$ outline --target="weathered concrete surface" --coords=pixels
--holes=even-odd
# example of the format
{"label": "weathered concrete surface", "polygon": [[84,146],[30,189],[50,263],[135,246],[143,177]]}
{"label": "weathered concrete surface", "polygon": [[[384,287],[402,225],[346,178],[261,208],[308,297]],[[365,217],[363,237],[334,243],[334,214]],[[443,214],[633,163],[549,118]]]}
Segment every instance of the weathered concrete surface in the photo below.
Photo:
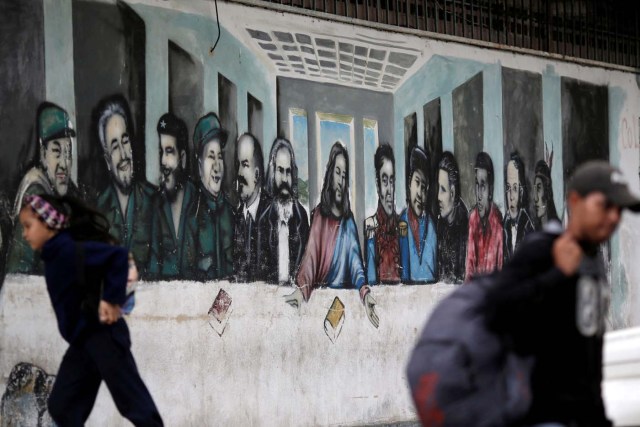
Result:
{"label": "weathered concrete surface", "polygon": [[[314,292],[309,303],[303,305],[299,311],[285,304],[283,297],[293,289],[261,284],[161,282],[141,285],[136,296],[137,306],[128,321],[132,333],[133,349],[140,371],[157,403],[167,426],[201,426],[204,420],[211,420],[212,424],[230,426],[275,425],[363,425],[388,424],[416,420],[403,371],[414,341],[433,305],[454,287],[444,284],[420,286],[374,287],[381,322],[376,330],[367,319],[357,292],[322,289]],[[28,276],[8,276],[0,294],[0,389],[3,393],[9,372],[19,361],[32,363],[54,374],[66,347],[57,330],[43,278]],[[231,313],[224,334],[220,337],[209,324],[208,310],[221,287],[232,297]],[[88,425],[127,426],[120,417],[103,385]],[[346,305],[346,318],[340,335],[334,345],[324,332],[324,319],[335,295]]]}

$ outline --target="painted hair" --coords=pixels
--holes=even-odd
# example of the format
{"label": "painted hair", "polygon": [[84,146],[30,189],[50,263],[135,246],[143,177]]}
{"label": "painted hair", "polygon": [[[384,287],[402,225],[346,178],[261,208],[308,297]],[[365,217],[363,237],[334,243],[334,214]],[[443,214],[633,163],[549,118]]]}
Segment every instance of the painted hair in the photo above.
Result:
{"label": "painted hair", "polygon": [[252,134],[247,132],[238,137],[235,152],[235,173],[237,173],[239,166],[238,152],[240,145],[240,141],[245,139],[249,139],[252,143],[253,147],[253,157],[252,157],[254,164],[258,169],[260,186],[264,183],[264,160],[263,155],[262,148],[256,137]]}
{"label": "painted hair", "polygon": [[126,99],[120,95],[115,95],[104,100],[98,107],[98,136],[103,148],[106,152],[107,148],[106,133],[106,127],[109,119],[115,115],[119,115],[123,118],[129,136],[132,137],[133,133],[133,127],[131,123],[129,108]]}
{"label": "painted hair", "polygon": [[387,143],[382,143],[377,149],[375,153],[374,159],[375,173],[377,188],[380,189],[380,171],[382,167],[384,160],[385,159],[389,160],[392,164],[395,174],[395,159],[392,147]]}
{"label": "painted hair", "polygon": [[448,174],[449,185],[454,187],[456,200],[460,199],[460,176],[459,169],[456,158],[454,156],[450,151],[445,151],[442,155],[441,159],[438,166],[439,169],[444,171]]}
{"label": "painted hair", "polygon": [[494,172],[493,163],[491,158],[488,153],[484,152],[480,152],[476,157],[474,168],[475,170],[482,169],[487,171],[487,175],[488,183],[490,187],[489,196],[489,200],[491,201],[493,200],[494,178]]}
{"label": "painted hair", "polygon": [[288,151],[291,157],[292,181],[291,189],[293,198],[298,199],[298,171],[293,148],[289,140],[282,138],[276,138],[272,145],[269,156],[269,160],[266,179],[266,185],[265,187],[267,192],[272,198],[276,196],[277,190],[275,180],[276,157],[279,151],[283,149]]}
{"label": "painted hair", "polygon": [[[540,160],[536,163],[535,170],[535,177],[540,179],[543,185],[544,197],[544,201],[547,211],[547,217],[550,221],[552,219],[559,220],[553,196],[551,173],[549,166],[544,160]],[[538,220],[537,219],[537,215],[533,216]]]}
{"label": "painted hair", "polygon": [[344,157],[346,165],[346,187],[343,192],[342,205],[342,215],[345,217],[349,217],[352,213],[350,208],[349,195],[349,160],[348,153],[343,144],[338,141],[336,141],[333,145],[330,152],[322,188],[320,205],[321,213],[325,216],[332,216],[331,210],[333,186],[334,172],[337,156],[341,155]]}

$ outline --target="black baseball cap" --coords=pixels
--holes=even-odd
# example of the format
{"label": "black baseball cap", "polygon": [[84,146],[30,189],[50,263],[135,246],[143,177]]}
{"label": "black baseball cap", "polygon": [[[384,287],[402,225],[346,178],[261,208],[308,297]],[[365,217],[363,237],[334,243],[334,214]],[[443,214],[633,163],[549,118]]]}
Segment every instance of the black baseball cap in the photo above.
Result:
{"label": "black baseball cap", "polygon": [[640,212],[640,199],[630,192],[628,186],[628,182],[620,170],[610,165],[607,161],[596,160],[586,162],[578,167],[570,179],[568,187],[568,191],[575,191],[583,197],[593,192],[602,192],[610,202],[622,208],[626,208],[634,212]]}

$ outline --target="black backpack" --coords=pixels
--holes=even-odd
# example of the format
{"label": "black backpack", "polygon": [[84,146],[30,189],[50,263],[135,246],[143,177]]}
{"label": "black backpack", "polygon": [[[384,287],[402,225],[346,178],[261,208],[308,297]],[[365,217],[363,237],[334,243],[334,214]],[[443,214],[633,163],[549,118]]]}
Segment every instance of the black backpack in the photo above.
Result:
{"label": "black backpack", "polygon": [[526,415],[531,403],[530,377],[533,364],[533,359],[519,356],[495,333],[488,328],[484,305],[488,292],[495,283],[493,274],[474,278],[472,282],[461,286],[437,305],[430,317],[412,353],[407,369],[407,374],[413,398],[419,416],[424,426],[505,426],[517,421]]}

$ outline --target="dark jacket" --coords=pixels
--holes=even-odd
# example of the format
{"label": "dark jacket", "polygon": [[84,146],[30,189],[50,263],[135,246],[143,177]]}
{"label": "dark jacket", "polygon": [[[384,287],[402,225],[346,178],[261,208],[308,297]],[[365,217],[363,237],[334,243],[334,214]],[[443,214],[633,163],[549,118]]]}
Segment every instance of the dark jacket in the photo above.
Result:
{"label": "dark jacket", "polygon": [[97,209],[103,213],[111,226],[111,232],[121,244],[132,252],[140,271],[141,277],[144,277],[149,261],[149,253],[153,205],[152,202],[156,189],[145,181],[137,181],[133,184],[127,208],[126,216],[122,213],[114,185],[110,184],[99,196],[97,202]]}
{"label": "dark jacket", "polygon": [[[490,293],[487,300],[491,328],[501,334],[521,354],[534,356],[535,364],[532,375],[532,406],[525,421],[527,425],[552,421],[569,425],[597,427],[611,425],[606,417],[601,393],[603,336],[609,287],[606,281],[602,260],[597,250],[587,249],[578,274],[567,278],[554,264],[551,250],[556,236],[548,233],[535,233],[525,239],[511,260],[496,277],[496,286]],[[578,278],[592,278],[592,292],[586,295],[595,295],[593,306],[580,297],[586,293],[578,291],[586,283]],[[585,328],[585,319],[590,320],[595,329],[588,332]],[[594,316],[579,316],[586,313]]]}
{"label": "dark jacket", "polygon": [[195,202],[198,194],[196,187],[188,180],[184,186],[184,195],[181,208],[179,225],[177,234],[174,225],[171,204],[163,193],[158,193],[153,214],[148,274],[150,279],[166,279],[173,278],[190,279],[187,273],[189,269],[195,262],[196,257],[193,239],[187,239],[186,232],[188,217],[192,206]]}
{"label": "dark jacket", "polygon": [[233,240],[234,230],[233,226],[234,214],[233,207],[222,192],[216,200],[209,192],[200,185],[196,202],[191,207],[187,216],[185,235],[185,247],[195,247],[195,263],[187,269],[186,276],[202,281],[226,278],[233,274]]}
{"label": "dark jacket", "polygon": [[439,217],[437,223],[438,258],[439,280],[448,283],[461,283],[465,279],[468,233],[469,214],[466,207],[462,201],[458,199],[452,213],[454,221],[450,224],[446,218]]}
{"label": "dark jacket", "polygon": [[[45,243],[41,253],[41,257],[45,265],[45,276],[47,287],[57,320],[59,330],[63,338],[70,343],[76,340],[84,332],[99,325],[97,321],[97,313],[90,315],[81,309],[82,296],[79,287],[78,280],[76,243],[67,231],[61,231]],[[121,305],[126,301],[126,288],[128,273],[128,252],[125,248],[100,242],[87,241],[79,243],[84,246],[84,268],[86,280],[85,285],[103,280],[103,288],[102,299],[112,304]]]}
{"label": "dark jacket", "polygon": [[[279,259],[278,242],[279,242],[278,227],[278,213],[276,201],[273,201],[267,208],[259,219],[258,250],[257,260],[260,268],[259,279],[272,283],[278,283],[279,270],[278,272]],[[309,235],[309,223],[307,213],[303,206],[295,199],[292,208],[292,215],[288,222],[289,234],[289,277],[294,278],[305,250]]]}
{"label": "dark jacket", "polygon": [[512,226],[511,228],[512,221],[508,215],[505,215],[503,225],[504,234],[503,243],[504,247],[503,250],[504,262],[507,262],[518,248],[525,236],[533,232],[534,228],[529,216],[524,209],[520,209],[516,222],[516,239],[515,247],[512,247]]}
{"label": "dark jacket", "polygon": [[242,282],[249,282],[257,280],[259,275],[258,254],[258,245],[257,247],[259,224],[259,220],[271,202],[266,192],[262,190],[260,196],[256,217],[249,223],[244,216],[244,204],[241,204],[235,215],[234,252],[233,260],[234,264],[234,271],[236,280]]}

